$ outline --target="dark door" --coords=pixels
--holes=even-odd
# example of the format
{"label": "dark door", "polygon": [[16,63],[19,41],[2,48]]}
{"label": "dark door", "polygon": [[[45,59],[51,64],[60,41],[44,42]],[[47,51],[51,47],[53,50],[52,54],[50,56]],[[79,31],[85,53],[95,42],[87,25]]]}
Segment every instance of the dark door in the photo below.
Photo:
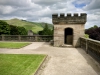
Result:
{"label": "dark door", "polygon": [[65,44],[69,44],[72,45],[73,43],[73,29],[69,28],[66,28],[65,31],[64,37],[65,39],[64,40]]}

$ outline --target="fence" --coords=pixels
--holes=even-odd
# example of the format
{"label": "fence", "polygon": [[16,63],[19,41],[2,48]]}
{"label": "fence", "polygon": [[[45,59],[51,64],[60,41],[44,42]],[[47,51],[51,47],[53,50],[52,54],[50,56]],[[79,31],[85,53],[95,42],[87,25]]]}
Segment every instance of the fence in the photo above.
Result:
{"label": "fence", "polygon": [[100,41],[98,41],[90,39],[82,38],[81,36],[80,41],[81,48],[82,48],[89,54],[93,56],[95,59],[96,57],[96,59],[100,64]]}
{"label": "fence", "polygon": [[32,36],[26,35],[1,35],[0,37],[0,41],[23,41],[36,42],[48,42],[53,39],[53,36],[47,35],[36,35]]}

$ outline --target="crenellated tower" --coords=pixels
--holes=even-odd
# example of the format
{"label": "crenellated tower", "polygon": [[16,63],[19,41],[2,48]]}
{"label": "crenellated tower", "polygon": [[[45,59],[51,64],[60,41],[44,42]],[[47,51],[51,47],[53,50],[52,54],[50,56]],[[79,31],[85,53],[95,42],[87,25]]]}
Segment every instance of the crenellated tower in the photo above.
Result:
{"label": "crenellated tower", "polygon": [[58,14],[53,14],[52,17],[53,24],[82,24],[86,23],[86,15],[87,17],[86,13],[81,13],[79,17],[78,14],[79,13],[74,13],[73,17],[71,14],[72,13],[68,13],[66,17],[64,13],[61,13],[59,17]]}
{"label": "crenellated tower", "polygon": [[87,19],[87,14],[86,13],[82,13],[79,15],[78,13],[74,13],[72,17],[71,13],[66,13],[68,14],[61,13],[60,15],[56,14],[52,14],[52,21],[54,25],[54,46],[61,46],[65,44],[70,44],[75,47],[78,47],[79,45],[79,37],[85,36],[84,35],[84,24],[86,23]]}

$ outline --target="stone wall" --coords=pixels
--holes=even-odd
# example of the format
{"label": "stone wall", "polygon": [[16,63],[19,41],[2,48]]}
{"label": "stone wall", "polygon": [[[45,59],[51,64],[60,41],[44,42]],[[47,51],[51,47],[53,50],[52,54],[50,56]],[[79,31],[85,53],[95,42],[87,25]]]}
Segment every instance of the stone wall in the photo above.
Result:
{"label": "stone wall", "polygon": [[32,35],[34,36],[28,35],[0,35],[0,41],[21,41],[26,42],[24,41],[31,42],[48,42],[52,40],[53,38],[53,36],[47,35]]}
{"label": "stone wall", "polygon": [[91,55],[93,57],[100,63],[100,41],[95,40],[88,38],[80,37],[80,42],[81,48],[83,48],[86,52],[87,53]]}
{"label": "stone wall", "polygon": [[64,41],[65,41],[64,37],[65,39],[64,35],[65,31],[64,32],[65,28],[69,28],[73,29],[73,36],[72,34],[73,38],[73,43],[71,44],[75,47],[81,46],[80,45],[79,37],[83,37],[84,35],[84,25],[86,21],[86,14],[81,14],[81,16],[79,16],[76,14],[73,15],[75,16],[72,16],[68,14],[66,15],[68,16],[64,16],[64,14],[60,14],[60,16],[56,15],[58,14],[53,14],[52,16],[53,20],[52,18],[54,26],[54,46],[61,46],[65,44]]}

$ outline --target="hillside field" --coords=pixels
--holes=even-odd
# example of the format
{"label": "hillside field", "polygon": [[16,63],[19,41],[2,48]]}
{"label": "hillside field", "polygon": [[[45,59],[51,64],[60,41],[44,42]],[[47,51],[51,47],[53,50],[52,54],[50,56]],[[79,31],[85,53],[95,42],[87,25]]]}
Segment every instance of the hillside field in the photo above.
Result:
{"label": "hillside field", "polygon": [[[22,20],[15,18],[13,19],[7,20],[3,20],[6,21],[8,24],[16,26],[21,26],[28,30],[31,30],[35,33],[39,33],[37,32],[42,31],[45,25],[45,23],[40,23],[27,21],[26,20]],[[53,25],[51,24],[46,23],[50,29],[53,29]]]}

